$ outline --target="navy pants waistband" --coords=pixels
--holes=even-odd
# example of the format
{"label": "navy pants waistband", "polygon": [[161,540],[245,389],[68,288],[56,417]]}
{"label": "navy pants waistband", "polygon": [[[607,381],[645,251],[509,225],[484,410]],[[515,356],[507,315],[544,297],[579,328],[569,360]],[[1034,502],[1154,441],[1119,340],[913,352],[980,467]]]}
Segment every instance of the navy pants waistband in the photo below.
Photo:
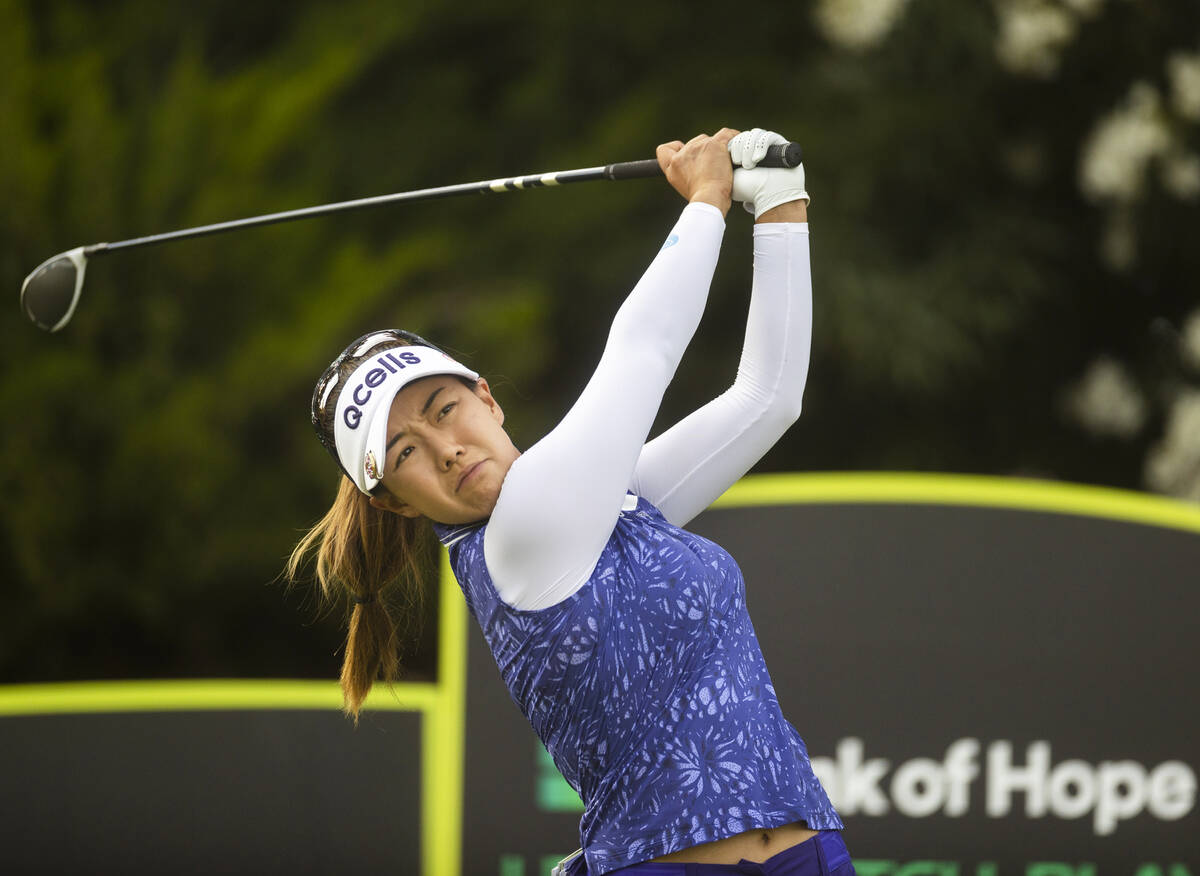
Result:
{"label": "navy pants waistband", "polygon": [[718,876],[722,874],[747,874],[751,876],[855,876],[850,856],[839,831],[826,830],[803,842],[784,850],[760,863],[743,859],[736,864],[662,863],[645,862],[614,871],[608,876]]}

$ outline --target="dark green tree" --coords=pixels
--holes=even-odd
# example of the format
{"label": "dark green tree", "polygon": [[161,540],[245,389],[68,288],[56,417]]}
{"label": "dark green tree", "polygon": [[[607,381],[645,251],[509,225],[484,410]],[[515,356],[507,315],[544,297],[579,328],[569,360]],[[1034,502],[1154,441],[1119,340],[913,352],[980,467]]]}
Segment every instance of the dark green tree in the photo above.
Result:
{"label": "dark green tree", "polygon": [[[529,445],[564,413],[598,358],[613,310],[652,257],[681,204],[663,183],[641,182],[442,202],[237,233],[96,260],[74,322],[54,337],[25,324],[14,303],[22,277],[46,256],[79,245],[351,197],[651,156],[657,143],[725,125],[776,128],[805,146],[812,210],[817,329],[805,416],[761,465],[762,470],[898,469],[1032,475],[1197,496],[1200,418],[1196,227],[1200,10],[1188,0],[1037,0],[974,4],[822,2],[763,10],[737,36],[705,16],[643,3],[635,16],[483,2],[413,8],[369,2],[264,4],[43,3],[0,1],[0,111],[7,139],[0,175],[1,280],[13,295],[3,340],[0,531],[6,610],[0,623],[0,676],[9,681],[120,676],[335,674],[339,608],[320,619],[306,594],[286,594],[275,578],[297,534],[325,510],[337,476],[307,425],[312,380],[349,339],[380,325],[411,327],[453,348],[494,382],[519,444]],[[723,354],[687,358],[660,416],[664,426],[731,381],[749,292],[749,218],[735,209],[698,345]],[[429,672],[428,640],[409,663]]]}

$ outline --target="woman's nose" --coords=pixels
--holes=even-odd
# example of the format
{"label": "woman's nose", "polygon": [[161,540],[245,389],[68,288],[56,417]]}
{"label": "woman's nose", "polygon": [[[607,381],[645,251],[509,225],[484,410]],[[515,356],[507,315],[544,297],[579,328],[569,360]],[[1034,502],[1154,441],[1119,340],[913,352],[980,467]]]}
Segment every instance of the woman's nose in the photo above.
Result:
{"label": "woman's nose", "polygon": [[456,442],[448,440],[444,440],[439,446],[438,451],[443,467],[448,470],[465,451],[460,444]]}

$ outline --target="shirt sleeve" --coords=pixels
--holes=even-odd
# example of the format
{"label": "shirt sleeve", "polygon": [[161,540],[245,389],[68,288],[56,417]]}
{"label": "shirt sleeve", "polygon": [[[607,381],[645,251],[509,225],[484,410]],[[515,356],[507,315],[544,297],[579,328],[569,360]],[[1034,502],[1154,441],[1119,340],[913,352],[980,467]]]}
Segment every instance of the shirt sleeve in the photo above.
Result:
{"label": "shirt sleeve", "polygon": [[612,531],[664,393],[702,316],[724,232],[724,215],[713,205],[695,203],[687,205],[656,258],[617,312],[597,369],[562,422],[512,463],[484,536],[484,557],[492,580],[503,602],[517,609],[533,610],[553,605],[575,592],[590,575]]}
{"label": "shirt sleeve", "polygon": [[735,381],[727,391],[685,418],[645,446],[637,465],[632,490],[657,506],[667,520],[680,527],[701,512],[751,468],[799,417],[809,364],[812,332],[812,291],[808,223],[764,223],[754,227],[754,277],[744,343]]}

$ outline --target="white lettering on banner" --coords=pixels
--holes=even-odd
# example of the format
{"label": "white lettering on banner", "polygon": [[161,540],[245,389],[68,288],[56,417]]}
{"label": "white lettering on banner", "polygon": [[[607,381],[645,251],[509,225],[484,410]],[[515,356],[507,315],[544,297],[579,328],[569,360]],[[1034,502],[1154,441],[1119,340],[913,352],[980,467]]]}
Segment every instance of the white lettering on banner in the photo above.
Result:
{"label": "white lettering on banner", "polygon": [[[987,745],[984,801],[986,816],[997,818],[1009,815],[1019,794],[1026,817],[1076,819],[1090,815],[1093,832],[1099,837],[1113,833],[1121,822],[1147,813],[1161,820],[1179,820],[1194,809],[1197,791],[1196,774],[1188,764],[1177,760],[1166,761],[1151,769],[1134,760],[1104,761],[1095,765],[1079,759],[1069,759],[1053,765],[1050,742],[1041,740],[1030,743],[1018,763],[1011,742],[1000,740]],[[939,813],[960,818],[970,810],[970,786],[980,775],[981,741],[963,737],[950,745],[941,760],[919,757],[898,763],[889,783],[885,781],[892,763],[884,758],[866,758],[864,740],[851,736],[838,741],[835,758],[812,757],[812,767],[842,815],[883,816],[893,807],[902,815],[919,819]]]}
{"label": "white lettering on banner", "polygon": [[1161,764],[1150,774],[1148,807],[1152,814],[1163,820],[1178,820],[1190,812],[1194,804],[1197,791],[1197,782],[1196,775],[1188,765],[1180,761],[1169,761]]}
{"label": "white lettering on banner", "polygon": [[969,785],[979,772],[976,762],[980,744],[974,739],[960,739],[948,748],[943,763],[925,757],[908,761],[898,768],[891,784],[892,798],[901,813],[914,817],[925,817],[943,809],[947,816],[961,816],[967,811],[969,804]]}
{"label": "white lettering on banner", "polygon": [[916,758],[906,762],[897,769],[891,785],[891,795],[899,812],[912,817],[926,817],[941,809],[944,798],[941,767],[938,762],[927,758]]}
{"label": "white lettering on banner", "polygon": [[969,785],[978,776],[979,770],[976,760],[979,750],[978,740],[965,738],[952,743],[947,750],[945,761],[948,786],[947,802],[945,808],[946,814],[950,816],[962,816],[969,810]]}
{"label": "white lettering on banner", "polygon": [[988,771],[986,811],[989,816],[999,817],[1008,813],[1010,807],[1009,799],[1012,792],[1021,790],[1025,795],[1025,814],[1033,819],[1043,817],[1046,812],[1046,777],[1050,762],[1050,747],[1048,742],[1034,742],[1028,748],[1026,761],[1028,765],[1023,768],[1012,767],[1012,743],[1002,741],[993,743],[988,750]]}
{"label": "white lettering on banner", "polygon": [[861,739],[850,737],[840,741],[837,747],[837,764],[827,758],[811,758],[811,764],[818,778],[835,803],[835,807],[848,814],[884,815],[888,810],[888,803],[878,784],[888,770],[889,764],[886,760],[874,759],[864,764],[862,759],[864,746]]}

